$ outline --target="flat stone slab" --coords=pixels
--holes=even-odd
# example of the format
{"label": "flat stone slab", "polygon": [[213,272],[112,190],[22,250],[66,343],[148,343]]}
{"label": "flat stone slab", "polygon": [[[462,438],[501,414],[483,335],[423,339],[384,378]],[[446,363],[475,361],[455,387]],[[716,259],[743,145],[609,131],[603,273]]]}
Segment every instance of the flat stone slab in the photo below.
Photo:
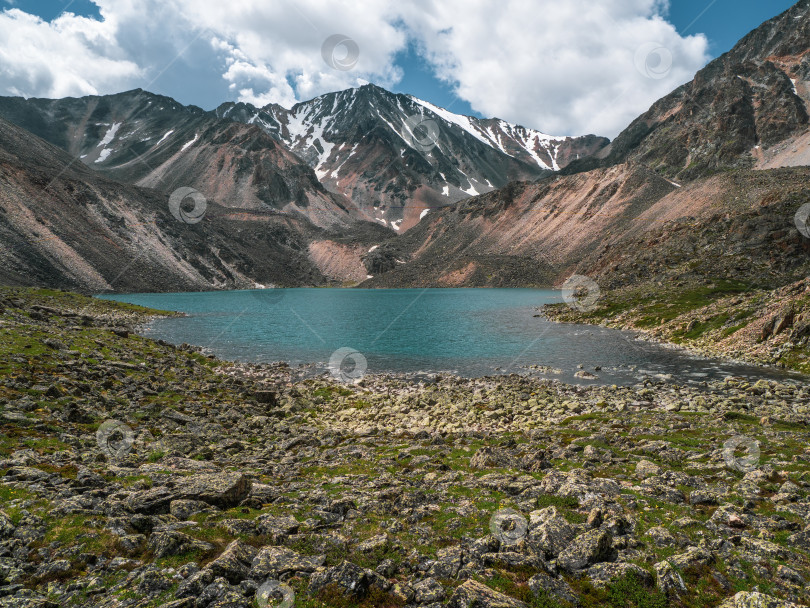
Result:
{"label": "flat stone slab", "polygon": [[325,564],[325,555],[313,556],[305,556],[285,547],[267,546],[262,548],[253,560],[250,573],[251,577],[258,580],[270,577],[277,578],[285,573],[300,572],[311,573]]}
{"label": "flat stone slab", "polygon": [[183,499],[201,501],[222,508],[229,508],[237,505],[249,495],[251,484],[248,478],[241,473],[223,472],[224,473],[201,474],[177,478],[172,485],[162,486],[134,493],[126,501],[126,505],[130,510],[141,513],[168,513],[171,501]]}

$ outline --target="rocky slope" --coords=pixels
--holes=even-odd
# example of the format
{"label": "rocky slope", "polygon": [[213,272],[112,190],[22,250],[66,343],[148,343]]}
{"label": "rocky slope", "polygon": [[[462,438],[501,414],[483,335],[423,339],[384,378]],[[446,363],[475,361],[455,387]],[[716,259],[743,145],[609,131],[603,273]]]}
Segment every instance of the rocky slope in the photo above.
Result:
{"label": "rocky slope", "polygon": [[752,385],[732,378],[691,388],[648,382],[628,387],[574,387],[514,375],[465,381],[450,377],[417,384],[402,378],[369,376],[349,386],[325,376],[306,380],[285,366],[240,366],[205,357],[193,349],[152,342],[129,331],[154,312],[55,292],[5,290],[0,293],[0,497],[0,606],[11,608],[100,607],[243,608],[262,606],[450,608],[605,607],[789,607],[808,604],[810,481],[807,387],[762,381]]}
{"label": "rocky slope", "polygon": [[573,172],[630,161],[643,163],[663,175],[678,180],[690,180],[728,168],[741,167],[777,167],[809,164],[808,144],[808,111],[810,104],[810,0],[800,0],[791,9],[766,22],[743,38],[732,50],[713,61],[698,73],[693,80],[657,102],[593,158],[573,162],[565,171]]}
{"label": "rocky slope", "polygon": [[[592,277],[605,290],[644,282],[687,284],[723,278],[771,288],[791,283],[810,273],[810,240],[798,229],[794,215],[810,198],[807,182],[810,172],[807,167],[752,171],[738,170],[680,185],[664,179],[643,165],[632,163],[529,183],[514,183],[504,189],[464,201],[450,208],[430,211],[417,227],[401,237],[384,242],[405,264],[394,264],[367,282],[367,286],[474,285],[510,286],[559,284],[574,272]],[[486,260],[498,257],[525,269],[513,275],[505,265],[500,273],[495,265],[489,271]]]}
{"label": "rocky slope", "polygon": [[61,148],[91,168],[117,181],[150,187],[169,193],[181,187],[191,187],[226,207],[253,210],[272,209],[299,213],[320,227],[347,225],[358,219],[368,219],[347,198],[326,191],[311,168],[256,126],[243,126],[220,120],[213,115],[193,106],[183,106],[171,99],[139,90],[113,95],[54,100],[40,99],[0,98],[0,115]]}
{"label": "rocky slope", "polygon": [[328,189],[345,195],[382,223],[403,232],[418,222],[421,212],[501,187],[513,180],[535,178],[565,166],[574,159],[592,154],[606,145],[609,140],[595,136],[577,137],[556,137],[497,119],[481,119],[459,115],[411,96],[391,93],[373,84],[328,94],[294,105],[289,111],[275,104],[260,109],[246,104],[225,103],[216,110],[217,116],[258,125],[310,164]]}
{"label": "rocky slope", "polygon": [[544,179],[536,183],[516,182],[498,191],[461,202],[451,208],[431,211],[416,228],[389,243],[408,264],[393,266],[389,272],[378,275],[363,285],[370,286],[505,286],[549,285],[559,280],[590,252],[600,248],[608,235],[617,239],[628,230],[633,218],[675,189],[673,185],[643,167],[624,165],[571,176]]}
{"label": "rocky slope", "polygon": [[[236,210],[222,206],[215,200],[203,199],[195,209],[201,215],[188,217],[180,213],[193,199],[187,199],[172,212],[170,197],[162,192],[120,184],[100,176],[55,147],[25,131],[0,119],[0,166],[3,185],[0,194],[0,283],[72,288],[84,291],[166,291],[253,287],[257,284],[319,285],[350,280],[363,270],[360,254],[389,231],[369,223],[355,224],[338,235],[314,227],[303,216],[270,209]],[[338,267],[328,267],[308,250],[314,241],[326,252],[350,242],[355,248],[354,257]]]}
{"label": "rocky slope", "polygon": [[[806,0],[748,34],[730,51],[699,72],[694,80],[659,101],[602,151],[587,159],[572,162],[560,174],[533,182],[513,185],[463,202],[452,209],[430,210],[413,231],[387,244],[408,264],[391,266],[387,273],[374,273],[371,286],[459,285],[531,285],[550,281],[559,284],[575,271],[596,280],[602,289],[669,281],[692,285],[717,279],[733,279],[758,287],[774,288],[796,282],[810,270],[808,241],[795,226],[794,215],[810,198],[807,168],[775,170],[779,165],[806,165],[804,140],[808,138],[808,84],[810,77],[810,1]],[[499,275],[497,268],[496,260],[510,261]]]}

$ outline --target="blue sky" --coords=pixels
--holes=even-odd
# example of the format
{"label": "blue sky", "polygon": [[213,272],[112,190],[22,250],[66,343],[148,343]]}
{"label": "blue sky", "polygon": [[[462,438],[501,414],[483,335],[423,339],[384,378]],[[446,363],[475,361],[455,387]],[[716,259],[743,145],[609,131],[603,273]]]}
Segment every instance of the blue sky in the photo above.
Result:
{"label": "blue sky", "polygon": [[[115,14],[117,26],[91,42],[84,41],[81,23],[70,29],[24,24],[38,30],[24,39],[51,41],[41,50],[40,65],[25,64],[5,79],[0,68],[0,94],[58,96],[114,92],[138,86],[209,110],[224,101],[243,100],[261,105],[271,101],[288,105],[324,92],[371,81],[394,91],[412,94],[457,113],[500,117],[555,134],[595,132],[612,136],[656,99],[689,79],[705,61],[730,49],[747,32],[793,5],[792,0],[672,0],[665,15],[666,27],[649,10],[658,0],[536,0],[537,11],[554,26],[539,20],[521,32],[522,15],[517,8],[510,14],[497,3],[504,26],[487,31],[488,20],[498,16],[464,10],[464,2],[451,9],[452,0],[437,1],[433,11],[407,11],[391,18],[388,0],[359,0],[354,16],[345,6],[335,13],[329,0],[254,3],[250,0],[178,0],[179,12],[173,17],[159,0],[143,0],[143,15],[127,14],[123,3],[107,0],[0,0],[0,8],[15,8],[50,22],[65,12],[101,20],[99,4]],[[319,40],[323,40],[331,27],[356,38],[362,51],[356,71],[344,73],[325,70],[321,61],[309,63]],[[632,50],[653,40],[672,50],[673,68],[661,81],[640,79],[632,65]],[[528,58],[537,49],[537,55],[571,51],[580,54],[555,72],[541,58]],[[226,18],[218,5],[230,8],[240,5],[252,16],[217,28]],[[588,45],[603,49],[624,46],[624,59],[588,57]],[[610,22],[598,39],[598,21],[587,21],[602,9]],[[579,3],[588,14],[582,15],[548,14]],[[84,44],[86,56],[65,57],[78,46]],[[637,29],[614,43],[613,31]],[[19,19],[9,20],[8,31],[22,30]],[[208,30],[205,36],[191,36],[196,28]],[[632,5],[638,14],[624,15]],[[266,49],[256,41],[265,35]],[[455,38],[444,36],[450,29],[456,32]],[[303,57],[299,70],[295,59]]]}

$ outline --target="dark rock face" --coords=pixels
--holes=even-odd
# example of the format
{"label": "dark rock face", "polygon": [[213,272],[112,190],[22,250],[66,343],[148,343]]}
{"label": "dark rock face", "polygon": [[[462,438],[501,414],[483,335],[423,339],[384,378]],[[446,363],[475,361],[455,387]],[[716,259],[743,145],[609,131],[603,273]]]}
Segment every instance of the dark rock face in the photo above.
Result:
{"label": "dark rock face", "polygon": [[396,249],[394,245],[389,244],[385,244],[377,247],[363,255],[361,259],[369,275],[375,275],[384,273],[394,269],[399,263],[404,263],[403,254]]}

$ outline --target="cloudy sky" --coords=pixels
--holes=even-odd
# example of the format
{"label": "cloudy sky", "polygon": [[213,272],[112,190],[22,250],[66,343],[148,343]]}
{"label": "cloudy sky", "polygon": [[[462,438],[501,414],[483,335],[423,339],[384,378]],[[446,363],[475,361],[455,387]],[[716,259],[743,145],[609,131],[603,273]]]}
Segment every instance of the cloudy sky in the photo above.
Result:
{"label": "cloudy sky", "polygon": [[208,109],[230,100],[290,105],[322,93],[372,82],[396,92],[410,93],[458,113],[498,117],[557,135],[593,133],[612,137],[653,102],[687,80],[710,59],[729,49],[743,34],[792,5],[792,0],[507,0],[117,0],[0,0],[0,95],[57,97],[112,93],[139,87]]}

